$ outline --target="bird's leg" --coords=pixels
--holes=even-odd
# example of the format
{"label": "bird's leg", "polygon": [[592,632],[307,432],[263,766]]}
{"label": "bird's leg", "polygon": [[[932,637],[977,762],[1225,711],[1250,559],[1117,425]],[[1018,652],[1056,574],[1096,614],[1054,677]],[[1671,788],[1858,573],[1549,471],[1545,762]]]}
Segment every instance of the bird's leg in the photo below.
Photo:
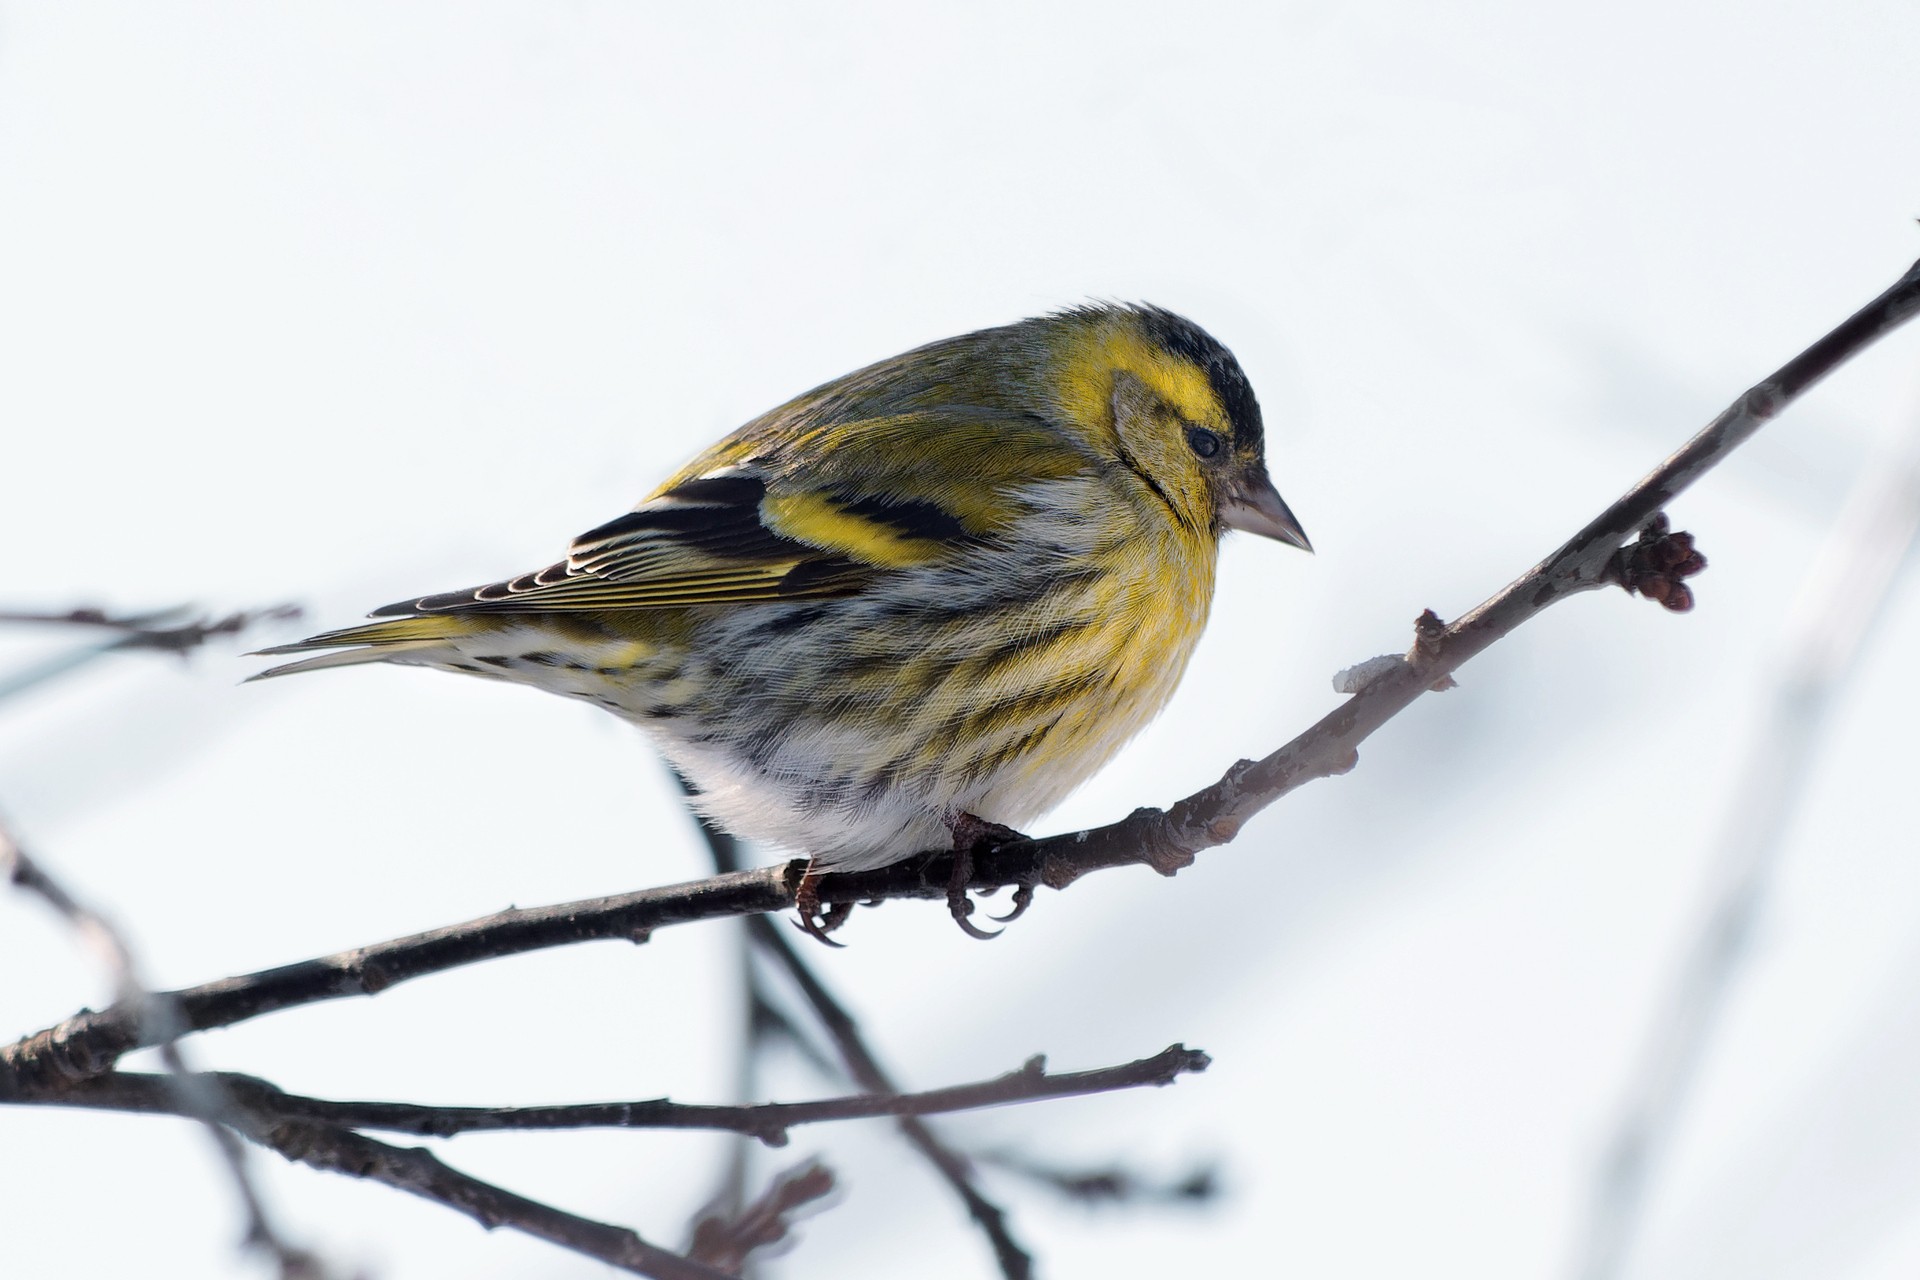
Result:
{"label": "bird's leg", "polygon": [[[984,940],[999,936],[1000,930],[982,930],[968,919],[974,908],[965,891],[972,875],[974,850],[990,850],[1002,844],[1026,838],[1023,834],[1003,824],[987,821],[967,812],[947,817],[946,824],[953,836],[953,869],[949,880],[947,897],[950,913],[956,924],[971,937]],[[1013,911],[1004,919],[1016,919],[1031,902],[1032,888],[1023,883],[1016,892]]]}
{"label": "bird's leg", "polygon": [[825,873],[820,868],[818,861],[809,859],[795,893],[795,905],[799,915],[799,925],[808,934],[824,944],[833,947],[845,946],[827,936],[842,925],[851,913],[854,904],[850,902],[832,904],[822,912],[819,891],[819,883]]}

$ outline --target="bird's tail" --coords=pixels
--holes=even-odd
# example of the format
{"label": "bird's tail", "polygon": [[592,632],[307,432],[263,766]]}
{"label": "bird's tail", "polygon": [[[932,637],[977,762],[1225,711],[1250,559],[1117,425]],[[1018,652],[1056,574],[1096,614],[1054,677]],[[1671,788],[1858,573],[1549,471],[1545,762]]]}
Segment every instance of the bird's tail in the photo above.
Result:
{"label": "bird's tail", "polygon": [[250,656],[269,656],[328,650],[311,657],[267,669],[248,678],[248,682],[326,668],[396,660],[411,663],[432,663],[427,651],[438,650],[448,657],[454,657],[453,641],[475,630],[473,620],[444,615],[395,619],[327,632],[293,643],[263,649]]}

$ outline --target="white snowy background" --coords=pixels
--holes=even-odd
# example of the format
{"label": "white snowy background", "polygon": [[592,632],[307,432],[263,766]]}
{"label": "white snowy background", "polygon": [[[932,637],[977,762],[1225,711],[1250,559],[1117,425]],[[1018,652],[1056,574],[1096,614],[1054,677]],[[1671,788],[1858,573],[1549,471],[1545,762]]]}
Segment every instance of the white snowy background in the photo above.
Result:
{"label": "white snowy background", "polygon": [[[1273,472],[1320,554],[1230,540],[1209,634],[1173,708],[1041,830],[1068,829],[1174,799],[1330,709],[1334,670],[1404,645],[1422,607],[1455,616],[1529,566],[1745,388],[1885,286],[1920,252],[1920,8],[1910,2],[1461,4],[639,5],[635,4],[0,4],[0,607],[307,604],[311,631],[393,599],[537,567],[727,429],[805,387],[920,342],[1094,297],[1152,300],[1193,316],[1238,352],[1267,409]],[[1707,909],[1737,776],[1776,689],[1794,603],[1850,487],[1920,424],[1920,332],[1904,332],[1841,372],[1674,507],[1712,562],[1688,617],[1610,592],[1556,607],[1381,731],[1350,776],[1308,786],[1173,881],[1127,870],[1048,895],[1002,940],[970,942],[930,903],[859,912],[842,953],[808,948],[905,1082],[924,1087],[998,1073],[1043,1050],[1061,1070],[1107,1065],[1186,1041],[1216,1061],[1171,1089],[968,1115],[941,1124],[957,1143],[1174,1173],[1217,1159],[1226,1194],[1210,1209],[1090,1212],[989,1174],[1046,1276],[1574,1276],[1596,1167],[1668,990]],[[704,858],[640,735],[558,698],[418,671],[362,670],[240,688],[259,663],[218,644],[186,661],[126,655],[0,705],[0,806],[39,858],[127,927],[156,982],[188,985],[476,915],[696,877]],[[1727,1005],[1653,1184],[1632,1277],[1912,1277],[1920,1267],[1920,883],[1914,778],[1920,592],[1899,588],[1822,740]],[[725,1095],[738,1028],[728,926],[494,962],[194,1039],[196,1058],[329,1096],[490,1103]],[[174,1120],[0,1109],[0,1271],[21,1276],[245,1277],[236,1209],[201,1134]],[[988,1277],[992,1260],[951,1194],[879,1122],[808,1129],[764,1167],[820,1150],[845,1184],[775,1276]],[[301,1239],[380,1278],[602,1276],[603,1268],[375,1186],[257,1155],[272,1202]],[[675,1245],[725,1157],[720,1138],[606,1133],[458,1138],[443,1154],[476,1174]],[[0,897],[0,1035],[24,1034],[108,997],[103,977],[38,903]],[[70,638],[8,630],[0,671],[46,657]],[[835,1091],[793,1063],[768,1082],[784,1098]]]}

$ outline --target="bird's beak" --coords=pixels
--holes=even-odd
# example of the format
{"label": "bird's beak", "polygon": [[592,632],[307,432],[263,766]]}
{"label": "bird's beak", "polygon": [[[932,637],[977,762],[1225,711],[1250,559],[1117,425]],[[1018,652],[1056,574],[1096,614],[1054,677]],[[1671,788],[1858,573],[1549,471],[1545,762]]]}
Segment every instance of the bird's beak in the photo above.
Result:
{"label": "bird's beak", "polygon": [[1221,520],[1229,527],[1272,538],[1311,553],[1312,547],[1304,531],[1263,471],[1244,478],[1233,486],[1221,508]]}

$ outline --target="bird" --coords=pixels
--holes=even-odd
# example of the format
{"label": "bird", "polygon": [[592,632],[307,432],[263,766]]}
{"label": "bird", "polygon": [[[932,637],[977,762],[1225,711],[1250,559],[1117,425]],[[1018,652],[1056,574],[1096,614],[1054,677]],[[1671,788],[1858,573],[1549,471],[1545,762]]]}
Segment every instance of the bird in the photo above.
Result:
{"label": "bird", "polygon": [[259,652],[308,655],[251,679],[368,663],[426,667],[524,684],[601,706],[644,729],[685,781],[699,813],[729,832],[806,858],[796,902],[802,927],[825,941],[852,906],[820,912],[819,877],[887,866],[932,849],[954,850],[949,911],[970,935],[995,936],[969,922],[970,853],[1012,838],[1093,774],[1170,701],[1209,617],[1222,535],[1238,529],[1311,552],[1309,539],[1268,475],[1262,410],[1237,358],[1198,324],[1153,304],[1091,303],[934,342],[829,381],[748,422],[701,453],[631,510],[580,535],[550,567],[468,589],[420,596],[374,610],[371,621]]}

